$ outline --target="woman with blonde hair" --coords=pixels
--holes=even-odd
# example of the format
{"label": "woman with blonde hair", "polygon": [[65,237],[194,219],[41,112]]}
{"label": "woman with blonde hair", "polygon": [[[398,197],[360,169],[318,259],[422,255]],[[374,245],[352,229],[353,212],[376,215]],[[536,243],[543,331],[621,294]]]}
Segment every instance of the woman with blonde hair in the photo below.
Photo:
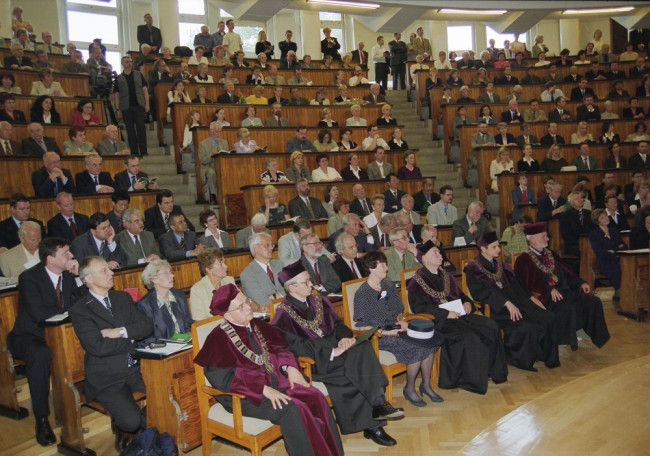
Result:
{"label": "woman with blonde hair", "polygon": [[226,56],[225,49],[220,45],[213,47],[214,56],[210,60],[210,65],[222,67],[231,64],[230,59]]}
{"label": "woman with blonde hair", "polygon": [[346,119],[346,126],[367,126],[367,120],[361,117],[361,107],[358,103],[350,107],[350,111],[352,116]]}
{"label": "woman with blonde hair", "polygon": [[321,114],[321,118],[322,118],[318,123],[317,127],[327,127],[331,128],[334,127],[338,127],[338,123],[337,121],[332,119],[332,112],[330,108],[326,107],[322,109]]}
{"label": "woman with blonde hair", "polygon": [[194,155],[193,132],[197,127],[201,126],[200,111],[193,109],[188,114],[186,118],[184,130],[183,141],[181,145],[181,150],[187,153],[188,152],[192,154],[192,163],[194,163]]}
{"label": "woman with blonde hair", "polygon": [[267,36],[265,30],[260,30],[258,34],[258,38],[257,42],[255,46],[255,55],[258,55],[262,53],[266,55],[267,59],[269,60],[273,58],[274,50],[274,46],[267,40]]}
{"label": "woman with blonde hair", "polygon": [[291,182],[296,182],[301,179],[306,179],[311,182],[311,173],[308,167],[304,165],[304,154],[300,151],[293,151],[290,157],[290,161],[293,165],[285,171],[285,174]]}
{"label": "woman with blonde hair", "polygon": [[264,92],[264,87],[260,85],[256,85],[254,88],[254,93],[246,97],[246,103],[254,105],[268,105],[268,98],[263,96]]}
{"label": "woman with blonde hair", "polygon": [[354,67],[351,62],[352,62],[352,58],[351,54],[347,53],[342,57],[342,61],[341,68],[344,69],[350,69],[350,70],[354,69]]}
{"label": "woman with blonde hair", "polygon": [[510,157],[510,153],[507,147],[503,146],[498,150],[496,158],[491,163],[490,167],[491,187],[492,191],[498,192],[498,184],[497,179],[498,175],[504,172],[514,172],[514,165],[513,161]]}
{"label": "woman with blonde hair", "polygon": [[541,170],[545,172],[551,173],[555,173],[560,172],[561,168],[568,166],[568,162],[566,160],[562,155],[561,150],[559,145],[554,144],[550,146],[545,158],[541,165]]}
{"label": "woman with blonde hair", "polygon": [[223,251],[218,248],[207,248],[200,253],[197,258],[199,269],[203,277],[191,287],[190,294],[190,307],[192,318],[196,321],[204,320],[213,316],[210,311],[210,305],[212,300],[213,292],[223,286],[230,283],[234,285],[235,281],[233,277],[228,275],[228,267],[225,261]]}
{"label": "woman with blonde hair", "polygon": [[265,204],[258,209],[258,213],[264,214],[270,225],[283,223],[290,218],[290,216],[287,208],[284,204],[277,202],[278,190],[272,185],[266,185],[263,190],[263,195]]}
{"label": "woman with blonde hair", "polygon": [[571,135],[571,144],[581,144],[584,142],[593,142],[593,138],[592,134],[588,132],[588,125],[586,121],[580,121],[578,124],[578,128],[576,132]]}
{"label": "woman with blonde hair", "polygon": [[534,37],[534,41],[535,43],[532,49],[531,54],[533,58],[537,58],[539,54],[543,52],[543,53],[548,54],[549,50],[547,46],[543,43],[544,39],[544,35],[539,34]]}
{"label": "woman with blonde hair", "polygon": [[255,140],[251,139],[249,130],[246,128],[240,128],[237,133],[237,136],[240,140],[234,144],[234,148],[238,154],[249,154],[254,152],[258,148]]}

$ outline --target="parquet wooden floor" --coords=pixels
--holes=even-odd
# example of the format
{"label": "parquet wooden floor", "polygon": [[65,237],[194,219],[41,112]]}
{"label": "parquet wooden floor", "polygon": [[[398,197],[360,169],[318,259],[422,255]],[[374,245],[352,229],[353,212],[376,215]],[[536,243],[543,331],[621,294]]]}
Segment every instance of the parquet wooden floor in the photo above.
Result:
{"label": "parquet wooden floor", "polygon": [[[343,436],[345,452],[349,456],[380,454],[388,456],[426,455],[445,456],[460,454],[482,455],[505,454],[498,449],[499,440],[489,436],[496,425],[512,418],[507,415],[518,410],[528,414],[528,423],[542,423],[549,419],[563,420],[564,412],[557,407],[570,382],[577,379],[588,381],[591,373],[599,381],[612,377],[624,368],[631,369],[634,364],[623,364],[650,354],[650,324],[634,322],[617,315],[610,302],[604,301],[605,313],[612,338],[603,349],[581,348],[574,353],[564,346],[560,348],[561,367],[551,370],[538,363],[539,373],[534,373],[511,368],[508,382],[500,385],[491,384],[486,395],[482,396],[459,390],[440,390],[446,402],[421,408],[414,407],[404,401],[402,394],[405,376],[396,377],[394,405],[406,407],[407,417],[403,420],[390,423],[385,430],[399,441],[397,446],[390,448],[379,447],[359,434]],[[589,420],[597,422],[594,427],[580,427],[580,439],[604,441],[603,435],[613,427],[627,426],[626,421],[615,418],[629,412],[647,430],[647,413],[637,416],[634,409],[626,409],[617,396],[622,400],[646,403],[650,398],[650,388],[635,388],[635,395],[630,395],[630,385],[602,390],[594,389],[594,396],[586,395],[571,408],[572,416],[566,419],[566,427]],[[56,455],[56,446],[44,448],[37,445],[33,436],[33,418],[28,418],[19,422],[0,417],[0,454],[19,456]],[[575,451],[570,433],[564,432],[565,439],[549,439],[553,446],[546,452],[528,451],[524,449],[506,454],[543,454],[566,455],[585,454],[648,455],[650,446],[650,433],[626,433],[624,428],[615,435],[618,440],[630,440],[625,452],[610,451],[613,447],[603,446],[600,451]],[[89,411],[82,422],[90,431],[86,436],[87,445],[100,456],[115,455],[108,417]],[[216,440],[212,443],[212,453],[226,456],[247,455],[247,451]],[[264,450],[264,456],[282,456],[287,455],[280,440]],[[201,456],[201,447],[189,452],[189,456]],[[606,402],[597,394],[608,394]],[[601,418],[601,422],[594,418],[597,413]],[[636,372],[649,372],[647,368]],[[29,401],[22,405],[29,407]]]}

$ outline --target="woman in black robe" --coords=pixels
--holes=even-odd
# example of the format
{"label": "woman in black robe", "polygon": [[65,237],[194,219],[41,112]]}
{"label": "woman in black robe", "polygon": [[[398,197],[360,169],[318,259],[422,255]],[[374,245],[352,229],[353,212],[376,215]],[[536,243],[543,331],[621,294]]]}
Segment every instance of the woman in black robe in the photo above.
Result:
{"label": "woman in black robe", "polygon": [[[472,314],[473,308],[472,301],[460,291],[456,279],[450,274],[441,269],[442,257],[439,250],[431,240],[418,247],[417,257],[424,267],[417,271],[407,286],[409,304],[412,311],[418,313],[429,313],[435,317],[436,328],[446,336],[447,341],[441,348],[439,387],[444,389],[461,388],[471,392],[485,394],[487,390],[488,377],[498,384],[507,381],[507,367],[505,353],[498,326],[494,321],[483,316]],[[443,309],[440,305],[460,298],[465,314]]]}

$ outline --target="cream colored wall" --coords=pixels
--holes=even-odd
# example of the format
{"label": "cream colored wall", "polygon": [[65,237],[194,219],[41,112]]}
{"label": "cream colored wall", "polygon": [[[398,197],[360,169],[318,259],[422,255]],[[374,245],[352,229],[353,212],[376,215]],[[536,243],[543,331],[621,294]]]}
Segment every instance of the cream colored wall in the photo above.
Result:
{"label": "cream colored wall", "polygon": [[610,44],[610,33],[609,18],[581,18],[579,21],[580,38],[581,42],[581,48],[584,49],[587,43],[593,40],[593,34],[595,30],[600,29],[603,33],[603,38],[604,42]]}

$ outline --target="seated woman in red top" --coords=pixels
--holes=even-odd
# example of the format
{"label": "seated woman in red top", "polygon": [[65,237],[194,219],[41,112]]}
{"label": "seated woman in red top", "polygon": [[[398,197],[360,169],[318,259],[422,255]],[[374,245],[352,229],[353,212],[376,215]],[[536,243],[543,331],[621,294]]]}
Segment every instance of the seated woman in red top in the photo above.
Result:
{"label": "seated woman in red top", "polygon": [[397,172],[397,176],[401,179],[414,179],[416,178],[421,179],[422,175],[419,167],[415,166],[415,153],[411,151],[404,152],[404,166],[400,167]]}
{"label": "seated woman in red top", "polygon": [[94,112],[94,106],[92,100],[88,99],[83,99],[78,102],[77,108],[77,112],[73,113],[72,118],[72,125],[95,125],[100,124],[99,118]]}

